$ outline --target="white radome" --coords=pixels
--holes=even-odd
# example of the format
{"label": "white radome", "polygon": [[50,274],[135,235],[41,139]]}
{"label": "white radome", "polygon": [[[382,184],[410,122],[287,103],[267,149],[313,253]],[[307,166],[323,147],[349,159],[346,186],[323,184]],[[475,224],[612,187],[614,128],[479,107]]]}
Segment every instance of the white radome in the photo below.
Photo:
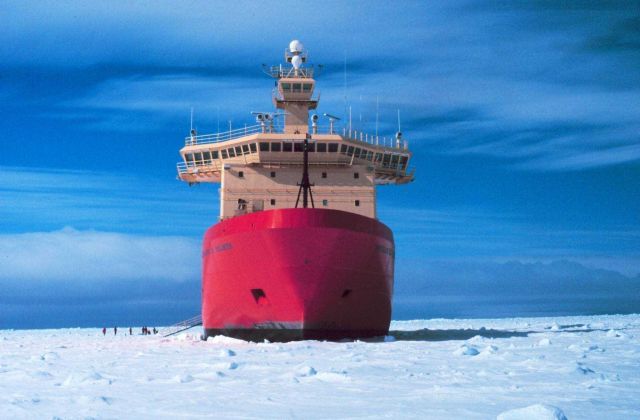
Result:
{"label": "white radome", "polygon": [[292,40],[289,45],[289,49],[291,53],[301,53],[303,49],[303,44],[298,40]]}
{"label": "white radome", "polygon": [[302,58],[298,55],[292,57],[291,62],[293,66],[295,69],[299,69],[302,63]]}

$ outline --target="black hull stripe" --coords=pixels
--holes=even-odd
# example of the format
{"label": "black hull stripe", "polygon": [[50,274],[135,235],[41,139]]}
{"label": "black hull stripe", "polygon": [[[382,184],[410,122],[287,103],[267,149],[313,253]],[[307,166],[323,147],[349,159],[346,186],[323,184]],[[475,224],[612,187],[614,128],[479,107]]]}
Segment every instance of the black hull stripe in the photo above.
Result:
{"label": "black hull stripe", "polygon": [[292,329],[204,329],[204,338],[220,335],[236,338],[247,341],[261,342],[265,340],[273,342],[283,342],[305,340],[326,340],[331,341],[350,340],[367,338],[382,337],[386,335],[389,331],[375,330],[314,330]]}

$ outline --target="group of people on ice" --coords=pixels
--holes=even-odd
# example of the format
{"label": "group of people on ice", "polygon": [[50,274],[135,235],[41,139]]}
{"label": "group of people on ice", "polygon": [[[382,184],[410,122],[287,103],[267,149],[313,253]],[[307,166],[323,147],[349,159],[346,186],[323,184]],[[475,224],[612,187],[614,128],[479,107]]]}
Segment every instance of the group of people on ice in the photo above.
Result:
{"label": "group of people on ice", "polygon": [[[149,328],[145,326],[141,328],[141,334],[143,335],[147,335],[156,334],[159,332],[154,326],[153,329],[149,329]],[[107,327],[103,327],[102,331],[103,335],[106,335],[107,331]],[[113,328],[114,335],[117,335],[118,330],[117,326]],[[129,335],[133,335],[133,330],[130,326],[128,330],[129,331]]]}

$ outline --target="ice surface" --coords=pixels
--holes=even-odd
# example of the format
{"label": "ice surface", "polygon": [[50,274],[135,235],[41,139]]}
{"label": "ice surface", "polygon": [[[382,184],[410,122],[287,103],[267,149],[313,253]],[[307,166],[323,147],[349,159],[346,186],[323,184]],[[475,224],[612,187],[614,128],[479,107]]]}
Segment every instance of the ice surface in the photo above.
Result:
{"label": "ice surface", "polygon": [[621,419],[640,418],[640,315],[470,320],[438,319],[394,322],[388,337],[370,341],[332,342],[252,343],[221,336],[202,342],[196,329],[173,337],[112,335],[103,336],[99,329],[30,330],[24,331],[0,330],[0,418],[184,418],[201,417],[224,418],[324,418],[535,419]]}
{"label": "ice surface", "polygon": [[537,404],[526,407],[507,411],[502,413],[497,416],[497,420],[567,420],[563,412],[558,408],[553,406],[540,404]]}

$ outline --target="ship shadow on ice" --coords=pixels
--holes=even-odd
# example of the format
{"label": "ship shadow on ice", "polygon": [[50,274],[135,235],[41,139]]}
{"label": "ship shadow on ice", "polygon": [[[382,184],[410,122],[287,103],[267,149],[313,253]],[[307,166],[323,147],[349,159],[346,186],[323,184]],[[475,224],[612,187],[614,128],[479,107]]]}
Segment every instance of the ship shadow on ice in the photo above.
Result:
{"label": "ship shadow on ice", "polygon": [[486,338],[499,338],[526,337],[534,331],[520,331],[500,330],[480,328],[481,329],[461,329],[439,330],[424,329],[408,331],[403,330],[389,331],[389,336],[394,337],[398,341],[439,341],[462,340],[467,340],[473,337],[478,336]]}
{"label": "ship shadow on ice", "polygon": [[573,324],[571,325],[564,325],[548,326],[538,330],[519,331],[511,330],[502,330],[481,328],[479,329],[461,329],[439,330],[431,329],[407,330],[391,330],[388,335],[393,337],[397,341],[442,341],[459,340],[463,341],[478,336],[485,338],[499,338],[528,337],[529,334],[540,333],[573,333],[577,332],[582,333],[587,333],[595,331],[607,331],[606,329],[592,328],[587,324]]}

